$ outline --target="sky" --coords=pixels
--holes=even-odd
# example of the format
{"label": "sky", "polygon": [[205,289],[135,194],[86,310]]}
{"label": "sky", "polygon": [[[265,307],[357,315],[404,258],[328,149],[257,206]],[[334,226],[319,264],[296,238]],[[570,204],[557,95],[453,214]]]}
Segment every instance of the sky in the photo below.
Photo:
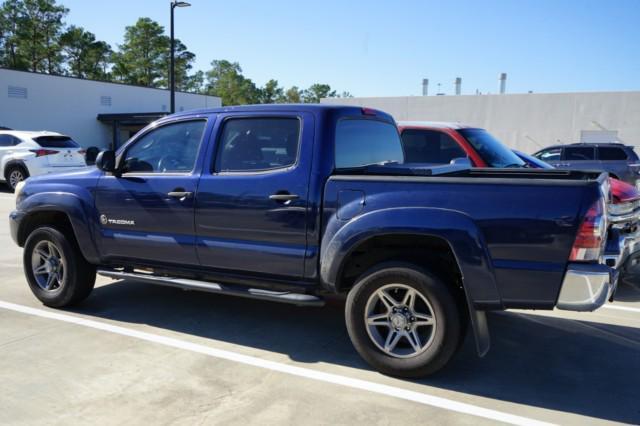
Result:
{"label": "sky", "polygon": [[[640,90],[640,0],[395,0],[326,0],[322,1],[262,0],[190,0],[192,7],[176,9],[176,35],[197,57],[195,69],[208,70],[213,59],[225,59],[240,63],[244,74],[260,86],[273,77],[282,85],[305,88],[314,83],[326,83],[340,92],[346,91],[358,97],[422,95],[422,78],[430,79],[430,95],[438,91],[453,95],[455,77],[462,77],[462,94],[497,93],[499,85],[498,76],[502,71],[508,74],[507,93],[537,93]],[[169,0],[57,0],[71,10],[65,22],[83,27],[114,47],[122,43],[125,26],[134,24],[138,17],[151,17],[169,29]]]}

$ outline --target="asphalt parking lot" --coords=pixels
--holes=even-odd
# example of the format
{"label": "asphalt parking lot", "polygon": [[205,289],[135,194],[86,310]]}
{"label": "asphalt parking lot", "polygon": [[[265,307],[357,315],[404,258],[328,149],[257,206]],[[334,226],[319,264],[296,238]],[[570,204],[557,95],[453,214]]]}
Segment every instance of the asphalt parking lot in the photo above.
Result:
{"label": "asphalt parking lot", "polygon": [[540,312],[513,311],[489,315],[493,349],[483,360],[476,357],[470,337],[451,365],[436,376],[418,381],[397,380],[375,373],[358,357],[347,336],[340,301],[333,301],[323,308],[304,308],[100,278],[92,295],[81,307],[62,311],[45,308],[31,295],[22,273],[21,250],[10,240],[7,217],[14,204],[13,195],[3,190],[0,194],[0,372],[0,424],[119,424],[135,422],[154,424],[474,424],[515,423],[597,424],[609,422],[640,423],[640,289],[623,285],[616,302],[594,313]]}

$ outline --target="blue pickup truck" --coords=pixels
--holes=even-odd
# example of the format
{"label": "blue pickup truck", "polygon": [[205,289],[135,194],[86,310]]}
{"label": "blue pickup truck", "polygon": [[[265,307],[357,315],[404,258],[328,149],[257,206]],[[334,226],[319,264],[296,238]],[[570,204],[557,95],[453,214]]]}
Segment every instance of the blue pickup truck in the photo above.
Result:
{"label": "blue pickup truck", "polygon": [[514,308],[593,311],[613,296],[618,273],[602,261],[607,225],[604,194],[608,194],[606,174],[563,170],[505,169],[472,169],[461,164],[437,165],[403,164],[404,154],[393,118],[382,112],[364,108],[317,105],[272,105],[200,110],[168,116],[147,127],[118,150],[101,152],[93,170],[29,179],[16,188],[17,208],[10,216],[11,236],[24,250],[24,271],[33,294],[47,306],[62,307],[83,301],[92,291],[97,273],[108,277],[308,306],[320,306],[329,294],[346,294],[345,313],[347,331],[357,351],[373,367],[386,374],[407,377],[425,376],[443,367],[455,353],[470,327],[480,356],[490,348],[486,311]]}

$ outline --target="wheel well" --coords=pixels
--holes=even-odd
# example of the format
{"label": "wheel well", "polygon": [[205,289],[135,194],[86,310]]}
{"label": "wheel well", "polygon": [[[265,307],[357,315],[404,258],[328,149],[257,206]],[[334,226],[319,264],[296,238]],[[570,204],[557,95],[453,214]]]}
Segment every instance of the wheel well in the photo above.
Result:
{"label": "wheel well", "polygon": [[22,169],[25,173],[28,178],[29,174],[29,173],[28,169],[25,164],[19,161],[10,161],[5,165],[4,170],[4,176],[6,180],[8,180],[9,172],[14,168],[18,168]]}
{"label": "wheel well", "polygon": [[72,238],[72,243],[77,244],[71,223],[68,217],[65,213],[57,211],[42,211],[38,212],[35,212],[24,218],[18,234],[18,244],[23,247],[26,241],[26,240],[33,230],[41,226],[49,226],[58,230],[68,237]]}
{"label": "wheel well", "polygon": [[442,238],[430,236],[402,235],[388,235],[370,238],[358,245],[345,260],[339,274],[336,286],[339,292],[348,291],[355,283],[358,277],[374,265],[387,261],[402,261],[411,263],[428,270],[454,289],[457,294],[463,295],[462,286],[462,276],[451,248],[447,242]]}

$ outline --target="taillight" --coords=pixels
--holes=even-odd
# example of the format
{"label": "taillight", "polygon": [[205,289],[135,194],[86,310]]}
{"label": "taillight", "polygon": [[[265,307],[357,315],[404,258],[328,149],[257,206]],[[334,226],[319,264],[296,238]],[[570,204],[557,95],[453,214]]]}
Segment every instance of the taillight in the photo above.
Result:
{"label": "taillight", "polygon": [[32,152],[36,154],[36,157],[40,157],[48,155],[51,155],[59,153],[59,151],[46,149],[35,149],[29,151]]}
{"label": "taillight", "polygon": [[81,149],[77,151],[78,154],[83,155],[87,152],[85,151],[87,150]]}
{"label": "taillight", "polygon": [[604,243],[606,235],[606,219],[604,211],[604,201],[601,197],[589,209],[580,226],[570,256],[570,261],[596,261],[599,259]]}

